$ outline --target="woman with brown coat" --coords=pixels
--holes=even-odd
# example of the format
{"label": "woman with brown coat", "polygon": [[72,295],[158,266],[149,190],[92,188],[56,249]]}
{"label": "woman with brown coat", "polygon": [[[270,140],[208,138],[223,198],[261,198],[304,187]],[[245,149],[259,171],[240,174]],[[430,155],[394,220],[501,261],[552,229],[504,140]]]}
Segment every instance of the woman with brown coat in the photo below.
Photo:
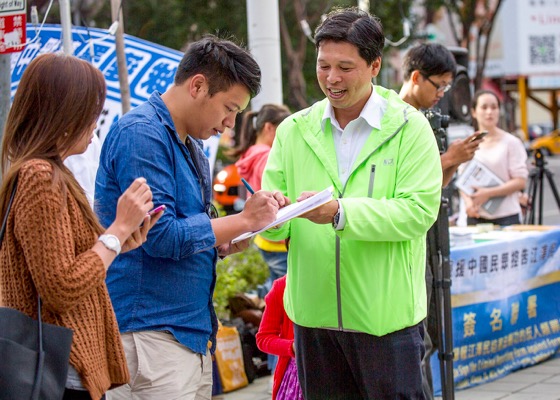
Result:
{"label": "woman with brown coat", "polygon": [[0,218],[4,218],[10,196],[15,187],[15,196],[8,215],[5,235],[0,250],[0,306],[14,308],[36,319],[38,295],[42,301],[42,321],[73,329],[73,337],[69,370],[64,399],[101,399],[109,388],[127,383],[129,376],[117,324],[105,283],[106,270],[119,253],[139,247],[146,239],[148,232],[161,215],[149,216],[148,211],[153,207],[151,191],[144,177],[136,179],[118,201],[115,222],[105,230],[101,227],[76,179],[63,163],[67,156],[84,153],[93,136],[93,131],[104,104],[106,90],[104,78],[100,71],[85,61],[63,54],[45,54],[34,59],[26,69],[19,84],[5,128],[1,155],[3,178],[0,190]]}

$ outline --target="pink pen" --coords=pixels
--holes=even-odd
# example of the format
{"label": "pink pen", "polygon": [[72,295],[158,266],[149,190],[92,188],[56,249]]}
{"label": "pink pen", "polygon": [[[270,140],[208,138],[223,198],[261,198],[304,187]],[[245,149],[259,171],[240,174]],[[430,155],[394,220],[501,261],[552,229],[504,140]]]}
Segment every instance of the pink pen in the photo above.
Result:
{"label": "pink pen", "polygon": [[148,215],[152,216],[157,213],[165,209],[166,207],[165,205],[161,205],[153,209],[147,213]]}

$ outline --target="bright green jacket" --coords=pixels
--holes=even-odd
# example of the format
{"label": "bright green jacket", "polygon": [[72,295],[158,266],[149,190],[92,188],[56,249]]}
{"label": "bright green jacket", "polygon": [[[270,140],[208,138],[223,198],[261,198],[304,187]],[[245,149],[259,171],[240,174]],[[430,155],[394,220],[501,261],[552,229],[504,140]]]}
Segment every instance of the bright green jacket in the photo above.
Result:
{"label": "bright green jacket", "polygon": [[265,232],[266,237],[273,240],[291,238],[288,256],[288,276],[284,299],[286,312],[292,321],[301,326],[363,332],[380,336],[417,324],[426,317],[425,262],[426,258],[425,240],[427,231],[436,220],[441,196],[442,174],[439,150],[432,130],[424,115],[402,101],[395,92],[379,87],[373,88],[389,102],[381,123],[381,130],[373,129],[358,157],[345,187],[339,179],[335,149],[329,122],[324,133],[321,128],[321,119],[327,103],[326,99],[286,119],[278,128],[263,176],[262,187],[268,190],[279,190],[293,201],[304,191],[320,191],[332,185],[345,213],[346,223],[343,230],[335,231],[331,224],[318,225],[302,218],[294,219],[279,228]]}

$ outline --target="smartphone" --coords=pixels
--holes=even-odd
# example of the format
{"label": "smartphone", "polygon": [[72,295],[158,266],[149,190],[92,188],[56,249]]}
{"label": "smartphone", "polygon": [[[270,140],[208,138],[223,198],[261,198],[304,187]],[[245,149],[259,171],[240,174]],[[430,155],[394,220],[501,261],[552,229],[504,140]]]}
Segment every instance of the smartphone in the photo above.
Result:
{"label": "smartphone", "polygon": [[166,207],[165,205],[161,205],[157,207],[156,207],[150,211],[149,210],[148,215],[152,216],[165,209]]}
{"label": "smartphone", "polygon": [[483,138],[488,134],[488,131],[482,131],[476,135],[470,140],[471,142],[482,139]]}

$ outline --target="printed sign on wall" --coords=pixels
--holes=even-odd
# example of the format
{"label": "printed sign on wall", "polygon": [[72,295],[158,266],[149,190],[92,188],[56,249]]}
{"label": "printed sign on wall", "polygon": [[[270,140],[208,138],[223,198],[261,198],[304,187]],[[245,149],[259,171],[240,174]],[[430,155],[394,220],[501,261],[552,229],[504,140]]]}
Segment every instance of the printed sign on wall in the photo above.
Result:
{"label": "printed sign on wall", "polygon": [[0,0],[0,54],[18,52],[23,49],[22,45],[26,42],[26,0]]}

